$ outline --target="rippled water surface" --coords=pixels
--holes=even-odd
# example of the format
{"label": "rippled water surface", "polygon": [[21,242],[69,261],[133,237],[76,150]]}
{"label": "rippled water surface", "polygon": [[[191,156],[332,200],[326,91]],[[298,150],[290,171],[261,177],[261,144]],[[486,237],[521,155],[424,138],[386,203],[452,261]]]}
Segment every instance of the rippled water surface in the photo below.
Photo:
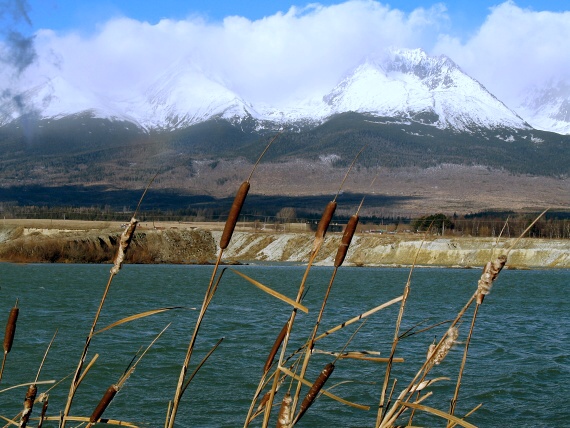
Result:
{"label": "rippled water surface", "polygon": [[[480,427],[570,427],[570,409],[567,404],[570,386],[570,270],[528,271],[504,270],[478,312],[456,413],[461,416],[483,402],[483,406],[467,420]],[[197,314],[201,302],[212,270],[212,266],[126,265],[115,278],[99,322],[100,328],[135,313],[162,307],[184,306],[175,310],[125,324],[95,336],[88,357],[100,356],[78,391],[71,414],[89,416],[107,387],[118,380],[140,347],[146,347],[169,322],[170,327],[147,354],[104,415],[152,427],[163,426],[168,403],[172,397]],[[270,347],[290,312],[288,305],[259,290],[228,269],[205,319],[190,367],[191,371],[220,337],[225,339],[189,386],[178,414],[177,427],[241,427]],[[9,355],[0,388],[33,381],[49,340],[58,328],[58,334],[39,380],[60,380],[74,371],[109,274],[110,265],[26,265],[0,264],[0,324],[4,326],[11,306],[19,299],[20,314],[14,345]],[[340,359],[327,387],[337,385],[330,391],[348,400],[371,406],[369,412],[346,407],[322,395],[298,425],[310,427],[373,427],[386,364]],[[481,270],[417,269],[412,276],[411,292],[402,323],[402,332],[415,327],[415,331],[454,317],[474,293]],[[341,267],[338,272],[321,324],[321,332],[401,294],[409,273],[408,269],[358,268]],[[346,349],[377,351],[388,357],[399,305],[394,305],[369,317]],[[404,387],[424,360],[428,345],[448,328],[444,325],[402,339],[396,355],[405,359],[405,363],[395,365],[396,391]],[[333,268],[315,267],[308,278],[310,289],[304,301],[311,313],[298,315],[289,350],[294,351],[306,340],[318,311]],[[233,267],[293,299],[305,268],[300,265]],[[426,405],[447,411],[463,350],[459,343],[429,377],[449,376],[452,380],[436,383]],[[26,389],[22,388],[0,393],[0,416],[13,417],[20,411]],[[356,323],[318,342],[318,350],[339,352],[360,324]],[[69,389],[69,378],[50,391],[49,411],[56,416],[62,408]],[[332,357],[315,353],[306,378],[313,379]],[[417,426],[446,426],[443,420],[417,413],[413,424]],[[473,312],[469,310],[460,326],[459,342],[464,343]]]}

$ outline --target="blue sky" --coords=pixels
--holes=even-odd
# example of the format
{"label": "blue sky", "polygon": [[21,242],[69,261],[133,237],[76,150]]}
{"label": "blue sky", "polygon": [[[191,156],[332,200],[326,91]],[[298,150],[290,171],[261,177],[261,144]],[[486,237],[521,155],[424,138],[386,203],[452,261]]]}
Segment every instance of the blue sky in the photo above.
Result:
{"label": "blue sky", "polygon": [[[30,11],[29,15],[34,29],[43,28],[66,31],[73,30],[94,31],[99,23],[118,16],[124,16],[154,24],[163,18],[182,20],[193,15],[199,15],[211,21],[221,21],[227,16],[238,15],[253,21],[281,12],[285,13],[293,6],[301,8],[312,2],[281,0],[245,0],[241,1],[231,0],[194,0],[190,1],[170,0],[148,1],[130,0],[29,0]],[[497,0],[478,0],[468,1],[462,0],[434,1],[392,0],[381,3],[408,13],[418,8],[428,8],[438,3],[445,5],[450,21],[452,34],[466,35],[476,30],[485,20],[491,8],[504,2]],[[522,8],[529,8],[535,11],[550,11],[559,12],[570,9],[569,0],[517,0],[516,5]],[[342,1],[318,1],[323,5],[338,4]]]}
{"label": "blue sky", "polygon": [[364,61],[382,56],[388,48],[420,48],[430,55],[446,55],[508,105],[515,106],[531,89],[563,82],[570,85],[570,0],[446,1],[442,2],[354,0],[308,3],[297,1],[255,1],[159,0],[155,1],[107,0],[1,0],[0,6],[0,93],[16,93],[56,79],[67,88],[81,88],[94,93],[104,93],[110,97],[129,97],[180,68],[220,83],[248,101],[278,106],[325,95],[348,73]]}

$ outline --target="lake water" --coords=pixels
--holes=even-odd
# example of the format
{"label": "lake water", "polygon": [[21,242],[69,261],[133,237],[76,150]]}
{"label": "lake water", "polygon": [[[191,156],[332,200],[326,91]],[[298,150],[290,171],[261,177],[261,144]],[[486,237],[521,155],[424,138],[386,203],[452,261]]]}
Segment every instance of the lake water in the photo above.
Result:
{"label": "lake water", "polygon": [[[480,309],[471,344],[456,413],[461,416],[482,402],[483,406],[467,420],[480,427],[570,427],[570,336],[570,270],[513,271],[504,269]],[[126,265],[115,278],[98,325],[102,327],[127,316],[155,308],[178,306],[184,307],[117,327],[94,337],[87,359],[98,352],[99,358],[79,389],[71,414],[89,416],[107,387],[118,380],[139,348],[147,346],[163,327],[173,323],[137,367],[104,415],[150,427],[163,427],[168,402],[172,397],[197,313],[189,308],[200,307],[212,266],[152,265]],[[288,305],[259,290],[231,271],[227,271],[204,321],[192,360],[191,371],[221,336],[225,339],[189,386],[178,414],[177,427],[241,427],[271,345],[290,312]],[[0,325],[4,326],[11,306],[19,298],[20,313],[14,345],[9,355],[0,389],[33,380],[48,343],[57,328],[58,333],[39,380],[60,380],[74,371],[108,277],[110,265],[0,264]],[[312,427],[373,427],[386,364],[340,359],[326,387],[340,384],[330,391],[348,400],[371,406],[371,411],[356,410],[321,396],[298,425]],[[419,329],[453,318],[475,291],[480,269],[416,269],[401,331],[419,324]],[[410,270],[404,269],[340,267],[321,325],[325,330],[401,294]],[[399,304],[371,315],[346,349],[376,351],[388,357]],[[299,313],[288,350],[293,351],[305,341],[317,314],[333,268],[329,267],[314,267],[308,279],[309,291],[303,303],[311,310],[308,315]],[[405,363],[395,365],[396,391],[404,387],[425,359],[426,349],[436,335],[440,337],[447,328],[446,324],[402,340],[396,356],[405,358]],[[233,268],[294,299],[305,267],[292,265],[248,265]],[[449,376],[453,380],[436,383],[432,389],[434,393],[424,404],[447,412],[463,350],[459,343],[429,377]],[[0,393],[0,416],[13,417],[21,410],[26,388]],[[318,342],[317,349],[339,352],[360,324],[356,323]],[[69,378],[50,391],[49,414],[58,416],[69,390]],[[315,353],[306,378],[313,380],[331,357]],[[444,420],[416,413],[415,426],[445,426]],[[471,319],[471,309],[461,324],[459,342],[464,342]],[[260,426],[257,418],[251,426]]]}

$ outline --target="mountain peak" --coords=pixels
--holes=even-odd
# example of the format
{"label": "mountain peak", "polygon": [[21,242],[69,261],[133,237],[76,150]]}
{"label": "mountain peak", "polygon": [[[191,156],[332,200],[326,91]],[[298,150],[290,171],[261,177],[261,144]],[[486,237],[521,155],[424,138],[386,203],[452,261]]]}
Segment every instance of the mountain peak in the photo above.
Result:
{"label": "mountain peak", "polygon": [[453,128],[464,131],[479,127],[496,127],[529,128],[524,121],[491,94],[478,82],[462,72],[454,62],[445,56],[431,57],[420,49],[408,50],[392,48],[382,60],[368,60],[359,66],[322,99],[334,113],[349,111],[368,113],[378,116],[390,116],[423,123],[429,123],[440,128]]}

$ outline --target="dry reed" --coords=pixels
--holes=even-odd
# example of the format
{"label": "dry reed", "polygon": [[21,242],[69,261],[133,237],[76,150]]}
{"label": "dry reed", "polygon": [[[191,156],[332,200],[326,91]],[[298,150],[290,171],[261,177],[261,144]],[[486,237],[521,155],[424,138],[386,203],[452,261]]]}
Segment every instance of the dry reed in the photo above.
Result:
{"label": "dry reed", "polygon": [[248,178],[239,188],[231,208],[230,213],[226,221],[220,242],[220,250],[208,285],[206,290],[201,308],[183,361],[171,407],[167,415],[165,426],[168,428],[173,428],[176,418],[181,399],[186,389],[184,385],[195,344],[203,319],[217,288],[215,281],[217,270],[220,264],[224,251],[229,244],[242,208],[250,188],[250,181],[259,163],[269,148],[281,133],[280,131],[266,146],[254,165]]}

